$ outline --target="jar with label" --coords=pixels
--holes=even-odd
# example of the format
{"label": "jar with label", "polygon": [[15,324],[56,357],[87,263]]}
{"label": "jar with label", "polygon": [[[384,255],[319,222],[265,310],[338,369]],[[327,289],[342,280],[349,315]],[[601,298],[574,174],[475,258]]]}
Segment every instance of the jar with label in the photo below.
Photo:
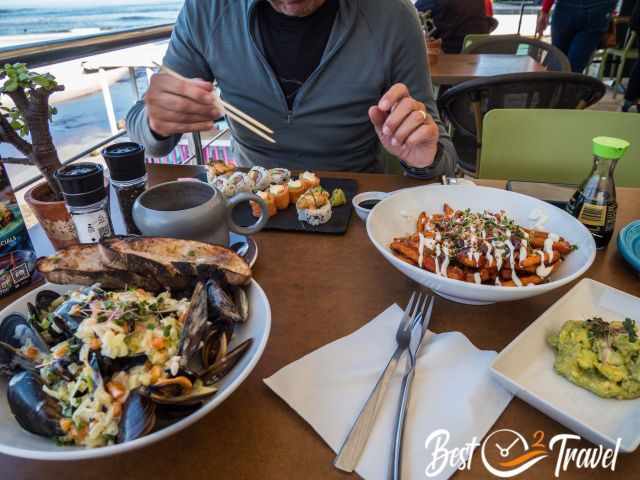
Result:
{"label": "jar with label", "polygon": [[579,220],[592,233],[598,250],[606,247],[611,239],[614,231],[616,218],[617,208],[614,174],[617,163],[622,157],[630,146],[629,142],[624,140],[610,137],[594,137],[593,142],[593,166],[590,174],[581,184],[567,206],[567,211]]}
{"label": "jar with label", "polygon": [[102,154],[108,165],[112,185],[117,196],[120,209],[122,213],[126,229],[128,234],[141,234],[133,220],[132,211],[135,200],[145,191],[147,178],[145,166],[145,151],[143,146],[134,142],[123,142],[111,145],[103,149]]}
{"label": "jar with label", "polygon": [[67,208],[75,225],[80,243],[97,243],[102,239],[113,235],[113,229],[109,213],[109,202],[108,189],[105,183],[103,166],[92,163],[77,163],[63,167],[56,171],[55,175],[60,185]]}

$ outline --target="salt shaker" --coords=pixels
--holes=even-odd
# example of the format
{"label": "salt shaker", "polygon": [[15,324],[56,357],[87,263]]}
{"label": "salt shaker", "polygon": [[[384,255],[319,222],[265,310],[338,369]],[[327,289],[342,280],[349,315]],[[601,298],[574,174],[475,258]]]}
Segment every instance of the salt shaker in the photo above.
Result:
{"label": "salt shaker", "polygon": [[80,243],[97,243],[102,239],[113,235],[113,229],[109,213],[109,202],[108,189],[105,185],[104,176],[104,170],[102,166],[94,163],[76,163],[58,169],[55,174],[61,188],[67,208],[75,225]]}

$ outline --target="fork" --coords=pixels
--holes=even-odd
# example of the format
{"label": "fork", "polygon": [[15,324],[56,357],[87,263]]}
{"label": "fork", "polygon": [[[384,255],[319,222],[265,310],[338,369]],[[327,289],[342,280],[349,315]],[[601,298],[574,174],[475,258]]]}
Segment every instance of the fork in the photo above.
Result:
{"label": "fork", "polygon": [[392,356],[356,420],[334,461],[334,467],[347,472],[353,472],[364,450],[382,403],[385,392],[402,355],[410,346],[412,332],[425,306],[428,296],[422,298],[423,294],[419,291],[416,298],[416,292],[413,292],[403,314],[396,336],[397,349]]}
{"label": "fork", "polygon": [[403,436],[407,413],[408,403],[412,383],[415,375],[416,359],[422,347],[423,341],[430,322],[433,308],[435,301],[435,297],[431,297],[425,313],[423,311],[419,318],[420,330],[417,342],[410,343],[408,350],[409,356],[409,367],[402,380],[400,395],[400,401],[396,419],[396,423],[394,433],[393,453],[391,466],[392,472],[391,476],[393,480],[401,480],[401,472]]}

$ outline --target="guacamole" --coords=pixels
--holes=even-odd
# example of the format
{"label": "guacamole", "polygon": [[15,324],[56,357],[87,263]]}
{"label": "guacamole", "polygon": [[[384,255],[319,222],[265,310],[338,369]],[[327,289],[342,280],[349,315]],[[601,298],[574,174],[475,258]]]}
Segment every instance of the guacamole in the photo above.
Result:
{"label": "guacamole", "polygon": [[597,317],[583,321],[568,320],[559,332],[550,336],[548,342],[556,352],[554,367],[555,371],[572,382],[602,397],[622,399],[632,399],[640,397],[640,330],[634,320],[628,318],[623,322],[615,321],[608,323]]}

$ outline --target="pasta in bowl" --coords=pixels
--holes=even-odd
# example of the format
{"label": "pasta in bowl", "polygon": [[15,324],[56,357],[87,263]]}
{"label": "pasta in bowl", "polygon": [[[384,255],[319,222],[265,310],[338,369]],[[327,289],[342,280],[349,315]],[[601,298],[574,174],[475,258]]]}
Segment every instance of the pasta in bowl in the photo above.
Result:
{"label": "pasta in bowl", "polygon": [[367,222],[367,228],[370,239],[387,260],[406,275],[444,297],[464,303],[483,304],[527,298],[547,292],[566,284],[583,274],[595,259],[595,244],[588,230],[570,215],[558,208],[537,199],[516,193],[492,188],[469,186],[437,186],[433,185],[397,191],[374,208]]}

